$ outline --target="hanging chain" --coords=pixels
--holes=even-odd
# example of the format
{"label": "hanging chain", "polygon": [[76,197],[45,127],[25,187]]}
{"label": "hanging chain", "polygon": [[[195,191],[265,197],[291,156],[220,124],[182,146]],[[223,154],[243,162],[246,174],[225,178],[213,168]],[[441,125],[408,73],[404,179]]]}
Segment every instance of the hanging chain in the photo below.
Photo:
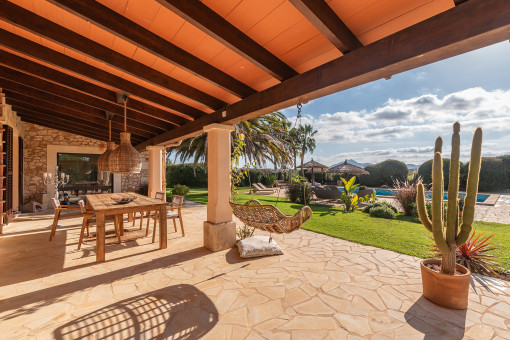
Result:
{"label": "hanging chain", "polygon": [[124,131],[127,131],[127,97],[124,102]]}
{"label": "hanging chain", "polygon": [[297,110],[298,110],[296,118],[294,125],[295,129],[297,127],[297,123],[299,119],[299,123],[301,126],[301,115],[302,105],[300,101],[299,101],[297,105]]}
{"label": "hanging chain", "polygon": [[109,141],[111,141],[111,117],[109,120]]}

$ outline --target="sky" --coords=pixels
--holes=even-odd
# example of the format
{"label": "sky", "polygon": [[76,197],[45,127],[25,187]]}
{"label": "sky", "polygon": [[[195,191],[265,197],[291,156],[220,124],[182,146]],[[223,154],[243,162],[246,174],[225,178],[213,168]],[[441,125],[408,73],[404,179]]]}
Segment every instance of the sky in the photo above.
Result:
{"label": "sky", "polygon": [[[388,81],[383,79],[311,101],[302,107],[302,123],[312,124],[317,131],[316,138],[317,147],[313,153],[305,155],[305,162],[312,158],[328,166],[349,159],[364,163],[375,163],[388,159],[396,159],[418,165],[433,157],[433,145],[437,136],[442,136],[444,141],[443,153],[449,158],[451,140],[452,124],[456,121],[461,122],[461,161],[468,161],[472,136],[476,127],[481,126],[484,132],[482,156],[493,156],[510,154],[510,43],[507,41],[392,76]],[[297,108],[291,107],[281,111],[293,124],[296,120]]]}

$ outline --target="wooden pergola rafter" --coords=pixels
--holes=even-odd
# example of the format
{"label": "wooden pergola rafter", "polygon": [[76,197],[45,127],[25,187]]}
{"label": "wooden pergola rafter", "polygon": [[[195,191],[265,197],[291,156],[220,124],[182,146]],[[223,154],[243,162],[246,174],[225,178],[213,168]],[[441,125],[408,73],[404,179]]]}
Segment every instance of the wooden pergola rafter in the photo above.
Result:
{"label": "wooden pergola rafter", "polygon": [[[142,11],[135,9],[137,2],[69,0],[34,0],[29,3],[0,0],[0,87],[24,120],[105,140],[107,122],[103,111],[116,112],[113,122],[114,136],[122,130],[122,106],[116,102],[116,92],[129,92],[128,127],[139,150],[150,145],[164,145],[202,132],[205,126],[217,123],[231,124],[352,87],[382,78],[510,38],[510,2],[505,0],[473,0],[465,1],[433,0],[416,4],[401,0],[381,0],[366,4],[359,2],[296,0],[280,3],[262,3],[251,0],[217,2],[192,0],[146,0]],[[64,124],[73,118],[78,123],[70,127]]]}
{"label": "wooden pergola rafter", "polygon": [[173,64],[177,65],[190,72],[219,86],[229,92],[241,98],[248,96],[256,92],[255,90],[224,72],[203,61],[192,54],[173,44],[146,29],[105,6],[97,2],[69,0],[49,0],[54,4],[87,20],[90,20],[107,31],[119,36],[139,47]]}

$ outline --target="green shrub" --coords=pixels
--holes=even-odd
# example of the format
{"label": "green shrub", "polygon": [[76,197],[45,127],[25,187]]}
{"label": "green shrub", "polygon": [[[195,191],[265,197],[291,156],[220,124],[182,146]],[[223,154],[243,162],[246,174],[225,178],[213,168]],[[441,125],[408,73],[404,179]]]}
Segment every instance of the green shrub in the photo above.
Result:
{"label": "green shrub", "polygon": [[175,185],[172,190],[171,192],[173,196],[174,195],[185,196],[190,190],[188,186],[184,185]]}
{"label": "green shrub", "polygon": [[[432,160],[429,160],[425,162],[418,168],[418,175],[422,177],[422,182],[426,184],[428,184],[432,183]],[[446,191],[448,188],[449,181],[449,177],[450,159],[446,158],[443,158],[443,165],[444,183],[444,187]],[[467,168],[466,170],[466,179],[467,177]]]}
{"label": "green shrub", "polygon": [[262,183],[267,186],[272,186],[274,185],[276,180],[276,176],[273,174],[269,174],[263,178]]}
{"label": "green shrub", "polygon": [[360,183],[369,187],[373,187],[380,186],[378,183],[379,175],[379,169],[378,164],[373,164],[365,167],[365,171],[369,172],[369,175],[360,175],[359,178]]}
{"label": "green shrub", "polygon": [[363,175],[359,176],[360,183],[367,186],[378,187],[385,185],[391,186],[395,180],[403,181],[407,179],[409,171],[406,164],[402,162],[397,160],[393,160],[389,159],[382,162],[365,167],[365,170],[369,172],[369,175]]}
{"label": "green shrub", "polygon": [[[297,203],[307,205],[309,204],[311,197],[311,187],[306,183],[293,183],[287,188],[286,193],[287,196],[292,203]],[[307,200],[305,201],[307,202],[303,202],[303,199]]]}
{"label": "green shrub", "polygon": [[243,178],[239,186],[249,186],[255,183],[262,183],[267,186],[267,185],[272,186],[274,185],[276,179],[276,175],[272,171],[264,169],[250,169],[247,173],[248,175]]}
{"label": "green shrub", "polygon": [[503,161],[501,158],[489,157],[482,158],[479,185],[478,190],[482,192],[487,191],[496,191],[506,189],[507,179],[505,175],[505,170],[503,165]]}
{"label": "green shrub", "polygon": [[504,177],[506,180],[504,185],[506,189],[510,189],[510,155],[505,155],[503,156],[498,156],[502,161],[502,165],[504,172]]}
{"label": "green shrub", "polygon": [[[414,202],[412,208],[412,216],[416,218],[419,218],[417,208],[416,202]],[[432,216],[432,212],[431,211],[432,207],[432,203],[429,201],[426,202],[426,207],[429,218],[430,217]]]}
{"label": "green shrub", "polygon": [[363,210],[363,212],[368,213],[374,208],[378,208],[381,207],[392,210],[395,213],[397,213],[397,209],[390,203],[386,201],[377,201],[367,205]]}
{"label": "green shrub", "polygon": [[395,219],[396,216],[395,212],[391,209],[387,207],[381,206],[377,206],[379,207],[373,207],[370,211],[370,216],[372,217],[390,219]]}
{"label": "green shrub", "polygon": [[179,184],[186,185],[190,187],[207,187],[207,175],[206,168],[204,164],[197,164],[194,171],[192,164],[174,164],[167,166],[166,173],[167,185],[170,187],[174,187]]}
{"label": "green shrub", "polygon": [[391,160],[386,160],[378,164],[379,168],[379,181],[380,185],[386,185],[391,186],[394,180],[404,181],[407,179],[409,171],[405,163],[397,160],[393,160],[389,159]]}
{"label": "green shrub", "polygon": [[361,191],[362,190],[366,190],[367,188],[368,187],[364,185],[360,185],[359,187],[358,185],[358,190]]}
{"label": "green shrub", "polygon": [[[336,185],[340,180],[341,174],[322,172],[319,170],[315,170],[314,173],[315,178],[315,182],[325,184],[332,184]],[[310,183],[311,181],[311,177],[312,173],[310,172],[305,172],[305,176]]]}
{"label": "green shrub", "polygon": [[[427,213],[429,217],[432,217],[432,202],[430,201],[426,201],[426,205]],[[419,218],[417,207],[416,203],[413,204],[412,216],[416,218]],[[447,202],[443,202],[443,219],[446,220],[447,214]]]}

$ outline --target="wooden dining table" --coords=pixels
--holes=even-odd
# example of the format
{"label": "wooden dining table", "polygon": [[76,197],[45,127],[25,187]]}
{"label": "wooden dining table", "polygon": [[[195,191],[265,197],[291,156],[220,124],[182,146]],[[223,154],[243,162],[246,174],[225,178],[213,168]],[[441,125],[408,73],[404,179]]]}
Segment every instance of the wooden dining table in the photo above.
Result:
{"label": "wooden dining table", "polygon": [[[115,216],[115,221],[119,228],[121,237],[123,233],[123,214],[129,214],[137,212],[142,212],[159,211],[159,226],[160,230],[159,235],[159,249],[163,249],[167,248],[167,221],[166,217],[167,203],[161,200],[148,197],[132,192],[124,193],[92,194],[86,195],[86,202],[87,210],[93,211],[96,217],[96,262],[105,262],[105,222],[106,216]],[[135,198],[134,200],[125,204],[120,204],[119,200],[129,197]]]}

